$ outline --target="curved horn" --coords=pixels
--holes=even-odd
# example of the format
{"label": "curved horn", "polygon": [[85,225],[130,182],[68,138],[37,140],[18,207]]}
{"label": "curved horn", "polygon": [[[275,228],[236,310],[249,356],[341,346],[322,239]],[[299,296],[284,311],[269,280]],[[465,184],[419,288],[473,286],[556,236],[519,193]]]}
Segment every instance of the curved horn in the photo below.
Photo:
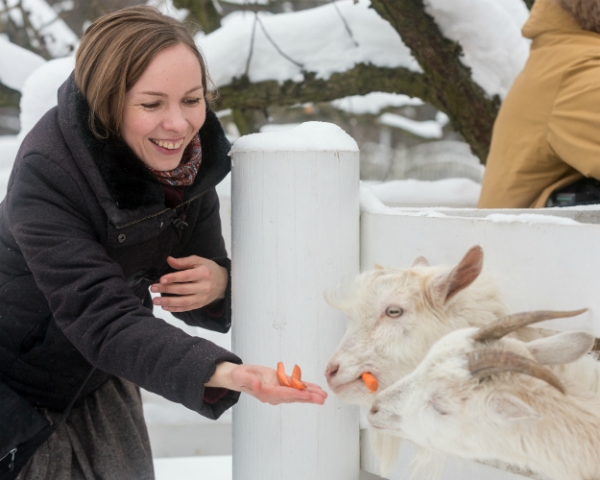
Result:
{"label": "curved horn", "polygon": [[565,395],[565,388],[557,377],[547,368],[530,359],[514,353],[505,351],[487,349],[472,352],[467,355],[468,367],[473,376],[481,380],[497,373],[508,372],[522,373],[544,381]]}
{"label": "curved horn", "polygon": [[488,340],[497,340],[510,333],[531,324],[546,320],[560,318],[570,317],[578,315],[587,311],[588,308],[572,311],[538,311],[517,313],[500,318],[481,328],[473,337],[475,341],[482,342]]}

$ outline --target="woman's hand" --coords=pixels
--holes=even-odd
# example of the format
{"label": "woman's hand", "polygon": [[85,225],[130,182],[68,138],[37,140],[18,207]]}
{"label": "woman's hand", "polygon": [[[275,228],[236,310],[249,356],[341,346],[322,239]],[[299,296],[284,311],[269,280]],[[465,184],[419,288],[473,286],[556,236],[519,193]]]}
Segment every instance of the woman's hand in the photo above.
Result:
{"label": "woman's hand", "polygon": [[213,387],[220,387],[242,392],[250,395],[265,403],[269,403],[273,405],[296,402],[311,403],[322,405],[328,394],[318,385],[303,381],[307,388],[303,390],[280,386],[277,377],[276,370],[262,366],[242,364],[238,365],[227,362],[219,363],[215,372],[206,386]]}
{"label": "woman's hand", "polygon": [[175,296],[163,296],[154,298],[153,303],[160,306],[165,310],[171,312],[181,312],[188,311],[203,307],[224,297],[228,281],[228,273],[226,268],[220,266],[211,260],[194,255],[181,258],[168,257],[167,261],[172,268],[179,271],[163,275],[158,283],[151,286],[151,293],[167,293]]}

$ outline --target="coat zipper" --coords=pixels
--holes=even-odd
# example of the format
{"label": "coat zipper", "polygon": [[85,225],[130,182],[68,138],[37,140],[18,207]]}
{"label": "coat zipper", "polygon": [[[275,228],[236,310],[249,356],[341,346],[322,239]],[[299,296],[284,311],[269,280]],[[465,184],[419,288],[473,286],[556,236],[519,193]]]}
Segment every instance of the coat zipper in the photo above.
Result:
{"label": "coat zipper", "polygon": [[119,230],[136,224],[144,221],[161,215],[166,212],[170,210],[175,210],[188,204],[204,195],[208,191],[205,191],[189,199],[173,208],[167,208],[161,211],[156,213],[134,221],[124,225],[116,226],[116,229]]}

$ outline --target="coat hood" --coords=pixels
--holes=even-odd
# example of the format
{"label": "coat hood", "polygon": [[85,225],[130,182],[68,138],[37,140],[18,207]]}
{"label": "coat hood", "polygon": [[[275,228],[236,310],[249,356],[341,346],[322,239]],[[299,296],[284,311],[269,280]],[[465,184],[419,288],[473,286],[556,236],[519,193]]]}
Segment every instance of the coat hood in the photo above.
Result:
{"label": "coat hood", "polygon": [[597,33],[600,32],[600,2],[597,0],[536,0],[534,4],[529,18],[523,28],[522,32],[525,37],[532,39],[544,33],[555,31],[565,32],[580,32],[584,30],[592,31]]}
{"label": "coat hood", "polygon": [[570,13],[577,21],[583,29],[595,32],[600,34],[600,2],[597,0],[560,0],[560,3],[564,9]]}

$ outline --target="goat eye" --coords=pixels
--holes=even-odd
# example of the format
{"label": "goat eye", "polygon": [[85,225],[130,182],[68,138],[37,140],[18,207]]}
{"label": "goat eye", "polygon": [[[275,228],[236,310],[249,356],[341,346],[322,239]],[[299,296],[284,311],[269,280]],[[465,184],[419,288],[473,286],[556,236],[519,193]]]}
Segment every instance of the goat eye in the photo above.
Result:
{"label": "goat eye", "polygon": [[404,312],[404,310],[398,306],[393,305],[388,307],[387,307],[385,312],[386,316],[393,318],[396,318],[401,316]]}

